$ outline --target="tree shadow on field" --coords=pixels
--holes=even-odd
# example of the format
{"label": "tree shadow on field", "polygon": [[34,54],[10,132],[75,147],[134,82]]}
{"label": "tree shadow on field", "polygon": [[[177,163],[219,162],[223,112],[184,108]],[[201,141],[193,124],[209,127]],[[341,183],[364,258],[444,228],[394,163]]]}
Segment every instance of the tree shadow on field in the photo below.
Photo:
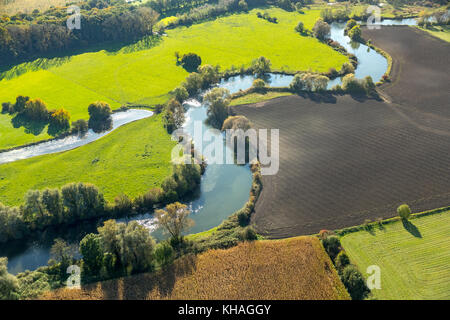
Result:
{"label": "tree shadow on field", "polygon": [[17,114],[16,116],[11,119],[11,120],[13,127],[17,129],[17,128],[24,127],[27,134],[32,134],[36,136],[40,135],[43,131],[47,124],[47,122],[43,121],[42,122],[36,121],[31,121],[21,114]]}
{"label": "tree shadow on field", "polygon": [[170,265],[162,268],[161,270],[155,271],[103,282],[101,286],[102,295],[104,300],[115,300],[119,299],[130,300],[141,300],[149,298],[149,294],[153,293],[150,298],[155,296],[159,298],[170,298],[178,278],[191,274],[196,270],[196,255],[187,255],[180,258]]}
{"label": "tree shadow on field", "polygon": [[402,219],[402,223],[405,229],[411,234],[415,237],[420,238],[422,238],[422,236],[418,228],[412,223],[408,220],[404,219]]}
{"label": "tree shadow on field", "polygon": [[298,95],[316,102],[330,103],[335,104],[337,101],[336,97],[332,94],[328,92],[303,92]]}

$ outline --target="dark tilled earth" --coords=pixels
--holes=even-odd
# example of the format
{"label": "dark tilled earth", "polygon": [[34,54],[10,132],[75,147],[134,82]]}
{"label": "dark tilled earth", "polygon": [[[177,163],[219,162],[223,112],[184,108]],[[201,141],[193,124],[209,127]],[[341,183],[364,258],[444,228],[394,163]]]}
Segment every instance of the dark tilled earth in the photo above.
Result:
{"label": "dark tilled earth", "polygon": [[402,203],[408,203],[415,212],[446,206],[450,204],[450,127],[449,96],[450,82],[448,57],[450,46],[445,42],[432,38],[420,31],[407,27],[386,27],[379,30],[364,30],[364,37],[391,54],[394,60],[393,82],[382,86],[383,94],[390,102],[367,100],[349,96],[294,96],[284,97],[256,104],[234,107],[234,112],[247,116],[257,128],[280,128],[280,169],[277,175],[263,177],[264,188],[252,219],[257,231],[271,238],[277,238],[316,233],[322,229],[337,229],[363,223],[365,219],[387,218],[396,215],[396,207]]}

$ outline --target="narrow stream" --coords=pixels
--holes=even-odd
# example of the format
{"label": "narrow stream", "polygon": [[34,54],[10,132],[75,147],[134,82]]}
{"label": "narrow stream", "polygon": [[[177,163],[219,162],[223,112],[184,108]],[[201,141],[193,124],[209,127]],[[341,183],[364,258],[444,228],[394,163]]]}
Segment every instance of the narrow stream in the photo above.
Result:
{"label": "narrow stream", "polygon": [[[248,166],[209,164],[202,178],[199,197],[187,204],[192,212],[191,217],[195,222],[195,226],[189,232],[195,233],[207,230],[218,225],[231,214],[243,206],[248,199],[251,182],[251,173]],[[56,235],[77,247],[79,242],[87,233],[96,232],[96,227],[101,225],[102,221],[95,222],[84,222],[67,230],[49,230],[38,239],[31,239],[26,242],[12,242],[0,247],[0,256],[7,256],[9,260],[8,267],[11,273],[16,274],[25,270],[33,270],[40,266],[46,265],[50,257],[50,248]],[[387,61],[383,56],[364,45],[352,42],[344,33],[345,23],[331,23],[331,38],[337,41],[358,58],[358,66],[355,72],[356,78],[363,78],[369,74],[375,82],[379,81],[387,68]],[[90,141],[85,143],[79,141],[72,141],[68,138],[49,143],[27,148],[0,154],[0,164],[43,154],[63,151],[72,149],[100,138],[93,133],[89,133]],[[186,102],[186,121],[183,128],[192,135],[195,121],[201,121],[204,130],[210,128],[203,122],[206,118],[206,106],[194,98]],[[250,75],[232,77],[221,81],[218,86],[228,89],[232,93],[250,88],[255,77]],[[135,220],[150,229],[154,238],[161,239],[165,236],[155,228],[153,215],[149,213],[120,219],[118,221],[126,222]],[[114,115],[114,129],[133,120],[126,120],[135,116],[144,118],[151,115],[144,110],[131,110],[122,114],[118,113]],[[281,87],[288,86],[293,79],[293,75],[269,74],[265,80],[271,87]],[[381,25],[412,25],[416,24],[414,19],[406,19],[401,21],[383,20]],[[342,81],[338,78],[329,82],[329,88]]]}

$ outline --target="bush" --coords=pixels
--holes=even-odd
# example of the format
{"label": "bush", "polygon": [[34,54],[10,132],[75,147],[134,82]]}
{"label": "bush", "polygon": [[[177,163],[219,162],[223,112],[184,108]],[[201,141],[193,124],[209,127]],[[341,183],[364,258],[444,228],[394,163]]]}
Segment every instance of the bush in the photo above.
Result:
{"label": "bush", "polygon": [[330,29],[331,31],[329,24],[324,21],[320,18],[318,18],[313,28],[313,32],[314,36],[320,40],[323,40],[330,35]]}
{"label": "bush", "polygon": [[112,112],[110,107],[108,103],[100,101],[95,102],[89,105],[88,110],[90,116],[88,124],[88,127],[92,129],[94,132],[98,133],[112,129],[112,118],[111,116]]}
{"label": "bush", "polygon": [[246,12],[248,11],[248,5],[246,1],[244,0],[240,0],[238,3],[239,9]]}
{"label": "bush", "polygon": [[70,128],[70,113],[63,108],[51,113],[50,118],[48,131],[50,135],[55,135],[58,133],[62,133],[68,131]]}
{"label": "bush", "polygon": [[241,234],[241,238],[245,241],[252,241],[257,240],[257,234],[253,227],[249,226],[243,230]]}
{"label": "bush", "polygon": [[14,113],[14,105],[12,103],[8,102],[4,102],[3,104],[2,102],[2,111],[0,111],[4,114],[8,113],[10,114]]}
{"label": "bush", "polygon": [[290,89],[295,92],[299,92],[304,88],[304,84],[302,80],[302,75],[300,74],[296,74],[293,79],[291,83],[290,84]]}
{"label": "bush", "polygon": [[182,58],[181,59],[181,63],[184,68],[189,72],[192,72],[197,71],[198,68],[201,64],[202,60],[200,56],[194,53],[187,53],[189,54],[184,54]]}
{"label": "bush", "polygon": [[350,264],[350,260],[347,254],[343,251],[340,251],[336,258],[335,265],[340,274],[341,273],[342,273],[345,267],[349,265]]}
{"label": "bush", "polygon": [[354,66],[350,63],[349,62],[345,62],[342,67],[341,69],[341,73],[344,74],[352,74],[356,71],[355,70]]}
{"label": "bush", "polygon": [[72,123],[72,128],[71,130],[72,134],[77,134],[81,136],[84,136],[88,131],[88,122],[85,120],[83,118]]}
{"label": "bush", "polygon": [[405,220],[406,220],[410,217],[411,213],[411,211],[410,207],[406,204],[402,204],[397,208],[397,212],[400,217]]}
{"label": "bush", "polygon": [[265,87],[266,89],[266,84],[263,79],[260,79],[258,78],[253,81],[252,87],[259,91],[264,91]]}
{"label": "bush", "polygon": [[300,21],[295,28],[295,31],[301,33],[299,34],[303,34],[305,31],[304,27],[304,23]]}
{"label": "bush", "polygon": [[322,240],[322,244],[324,247],[326,251],[332,260],[335,261],[335,259],[341,250],[341,244],[339,238],[336,236],[330,236]]}
{"label": "bush", "polygon": [[361,36],[362,34],[361,29],[359,25],[354,25],[356,26],[352,27],[348,33],[348,35],[352,40],[357,41],[361,40]]}
{"label": "bush", "polygon": [[174,89],[173,94],[174,94],[174,98],[180,102],[181,103],[189,97],[189,94],[185,87],[178,87]]}
{"label": "bush", "polygon": [[353,265],[348,265],[343,270],[341,279],[346,288],[350,295],[353,300],[363,300],[370,292],[362,275],[357,268]]}
{"label": "bush", "polygon": [[[46,105],[41,99],[37,98],[32,100],[28,100],[25,105],[25,108],[21,112],[27,119],[31,121],[44,122],[48,121],[49,113],[47,109]],[[15,105],[15,110],[17,113],[17,109]]]}
{"label": "bush", "polygon": [[262,56],[257,59],[253,60],[252,63],[251,67],[253,71],[253,73],[259,76],[262,76],[270,72],[271,68],[271,61],[263,56]]}
{"label": "bush", "polygon": [[158,264],[162,266],[166,266],[170,264],[173,261],[175,253],[172,247],[168,242],[165,241],[160,243],[156,246],[155,253],[155,257]]}

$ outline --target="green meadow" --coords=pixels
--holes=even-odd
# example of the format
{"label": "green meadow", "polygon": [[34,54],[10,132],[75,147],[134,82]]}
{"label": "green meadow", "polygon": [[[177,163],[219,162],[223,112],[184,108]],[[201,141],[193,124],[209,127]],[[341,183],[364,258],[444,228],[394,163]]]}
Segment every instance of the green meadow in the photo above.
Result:
{"label": "green meadow", "polygon": [[[5,72],[6,77],[0,81],[0,102],[13,101],[17,95],[25,95],[45,101],[50,110],[63,107],[69,111],[73,120],[87,117],[87,107],[92,101],[102,100],[107,102],[115,109],[126,103],[145,104],[165,103],[169,97],[169,92],[179,85],[188,74],[182,67],[176,65],[175,52],[185,53],[192,52],[201,55],[203,64],[220,65],[222,70],[250,65],[252,60],[262,55],[270,59],[273,69],[295,71],[300,70],[327,71],[331,66],[339,70],[347,58],[314,38],[301,36],[293,30],[299,21],[303,21],[306,28],[311,28],[320,14],[320,10],[310,10],[303,14],[288,12],[278,8],[252,10],[248,13],[232,15],[188,27],[180,27],[168,31],[161,41],[151,43],[146,47],[140,43],[117,50],[90,52],[45,62],[41,68],[41,63],[27,63]],[[275,24],[256,17],[256,11],[266,12],[278,18],[279,23]],[[36,136],[29,135],[7,145],[11,146],[36,141]],[[0,133],[4,133],[11,128],[2,124],[0,128]],[[0,122],[4,122],[4,115],[0,115]]]}
{"label": "green meadow", "polygon": [[412,219],[406,224],[401,221],[394,222],[387,224],[381,229],[374,227],[371,233],[363,230],[345,235],[341,238],[341,242],[351,261],[357,265],[361,272],[365,273],[367,267],[371,265],[379,265],[381,272],[381,289],[372,290],[374,297],[378,299],[450,299],[450,253],[448,249],[450,242],[450,210],[445,212],[422,216]]}
{"label": "green meadow", "polygon": [[171,173],[172,167],[170,161],[172,147],[176,144],[162,126],[160,114],[155,116],[128,124],[117,129],[108,135],[96,141],[82,147],[62,153],[51,154],[0,165],[0,202],[9,205],[19,205],[28,189],[34,189],[55,188],[71,182],[81,182],[92,183],[99,187],[107,199],[111,201],[120,193],[124,193],[132,197],[142,193],[155,186],[159,187],[165,177]]}
{"label": "green meadow", "polygon": [[259,93],[251,93],[238,98],[233,99],[229,105],[234,106],[246,104],[250,104],[264,101],[273,99],[279,97],[287,96],[292,95],[292,93],[286,92],[268,92],[263,94]]}

